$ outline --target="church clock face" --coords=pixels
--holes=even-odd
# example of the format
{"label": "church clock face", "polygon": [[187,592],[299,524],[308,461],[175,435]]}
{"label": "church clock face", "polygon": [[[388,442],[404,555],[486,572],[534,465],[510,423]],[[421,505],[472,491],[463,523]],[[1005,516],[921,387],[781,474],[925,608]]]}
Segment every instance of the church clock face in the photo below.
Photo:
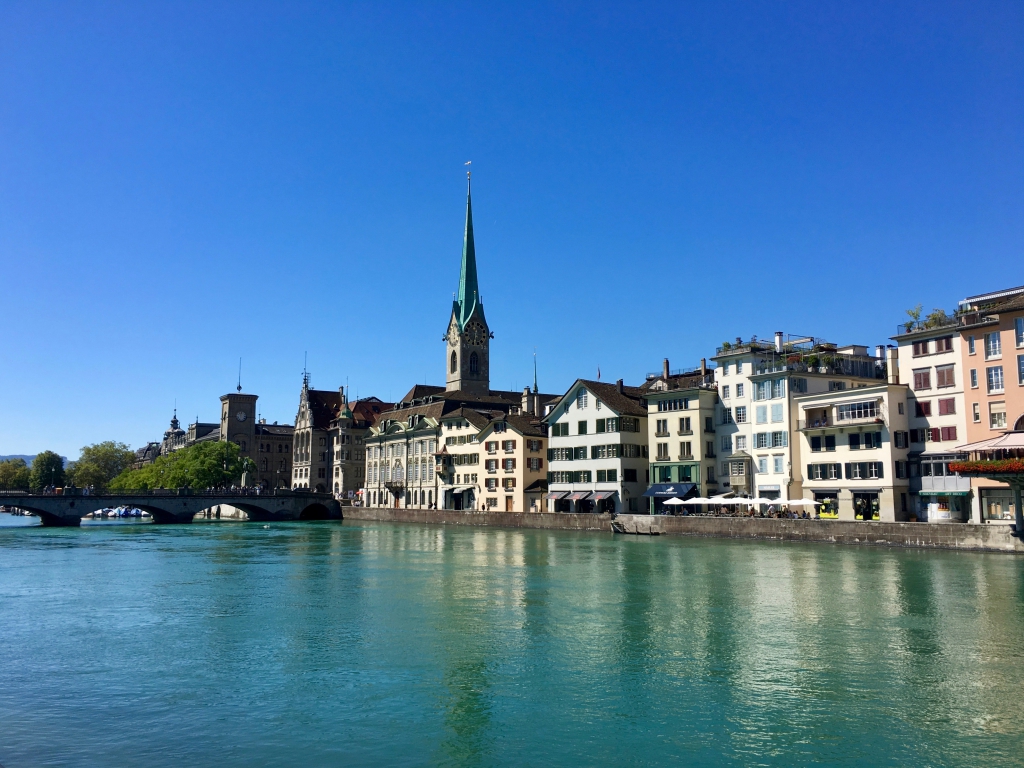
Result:
{"label": "church clock face", "polygon": [[236,418],[238,422],[243,422],[246,420],[247,416],[245,412],[243,411],[238,411],[236,414]]}
{"label": "church clock face", "polygon": [[487,338],[487,334],[482,325],[474,322],[467,327],[466,332],[467,341],[471,344],[476,346],[483,345]]}

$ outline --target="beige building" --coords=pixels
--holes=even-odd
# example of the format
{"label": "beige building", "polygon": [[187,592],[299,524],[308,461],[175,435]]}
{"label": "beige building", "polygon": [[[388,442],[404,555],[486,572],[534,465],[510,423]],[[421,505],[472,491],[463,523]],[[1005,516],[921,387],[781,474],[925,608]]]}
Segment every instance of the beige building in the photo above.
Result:
{"label": "beige building", "polygon": [[669,361],[665,358],[661,374],[649,374],[641,389],[644,393],[648,415],[647,423],[650,467],[649,472],[650,484],[645,492],[650,512],[660,514],[665,512],[664,503],[667,499],[714,495],[719,492],[716,475],[715,428],[716,406],[720,403],[713,373],[702,360],[702,367],[691,371],[669,372]]}
{"label": "beige building", "polygon": [[820,509],[823,517],[835,516],[844,520],[904,521],[915,515],[911,507],[908,471],[908,448],[907,387],[899,384],[882,383],[839,391],[817,393],[797,396],[793,403],[798,417],[794,455],[803,470],[803,497],[825,503]]}
{"label": "beige building", "polygon": [[547,491],[546,466],[547,432],[539,418],[530,413],[518,414],[490,413],[487,423],[482,425],[478,437],[479,445],[483,446],[482,507],[488,510],[538,512],[546,511],[544,496]]}

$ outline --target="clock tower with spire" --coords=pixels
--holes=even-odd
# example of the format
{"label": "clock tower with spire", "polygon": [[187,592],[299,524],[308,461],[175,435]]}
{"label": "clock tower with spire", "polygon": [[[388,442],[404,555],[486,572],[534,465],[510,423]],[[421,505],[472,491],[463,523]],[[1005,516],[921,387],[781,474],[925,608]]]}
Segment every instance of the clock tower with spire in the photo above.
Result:
{"label": "clock tower with spire", "polygon": [[471,190],[467,173],[467,206],[463,253],[458,291],[454,300],[450,321],[444,339],[446,343],[446,390],[485,395],[489,393],[489,343],[491,336],[479,294],[472,219]]}

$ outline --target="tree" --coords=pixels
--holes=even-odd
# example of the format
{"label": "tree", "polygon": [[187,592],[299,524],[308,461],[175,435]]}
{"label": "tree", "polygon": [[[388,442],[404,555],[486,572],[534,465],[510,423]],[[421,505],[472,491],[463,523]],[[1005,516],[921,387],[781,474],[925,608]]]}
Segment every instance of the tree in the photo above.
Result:
{"label": "tree", "polygon": [[44,451],[35,456],[31,466],[30,485],[33,491],[39,491],[48,486],[63,486],[65,482],[64,459],[56,453],[51,451]]}
{"label": "tree", "polygon": [[22,459],[18,458],[4,461],[0,461],[0,490],[28,490],[30,486],[30,479],[31,473],[26,462]]}
{"label": "tree", "polygon": [[906,313],[911,319],[905,323],[905,329],[908,333],[920,319],[923,309],[923,305],[919,302],[914,308],[906,310]]}
{"label": "tree", "polygon": [[127,444],[111,441],[106,441],[81,448],[80,458],[69,466],[66,473],[69,481],[79,487],[95,486],[99,490],[105,489],[114,478],[130,468],[135,458],[135,454]]}
{"label": "tree", "polygon": [[204,489],[222,487],[238,483],[242,473],[242,462],[239,458],[239,446],[230,442],[201,442],[159,457],[156,461],[137,470],[126,470],[111,481],[108,487],[113,490],[140,490],[158,488],[183,488]]}
{"label": "tree", "polygon": [[948,324],[950,318],[949,317],[944,309],[936,308],[926,316],[924,324],[926,328],[933,328]]}

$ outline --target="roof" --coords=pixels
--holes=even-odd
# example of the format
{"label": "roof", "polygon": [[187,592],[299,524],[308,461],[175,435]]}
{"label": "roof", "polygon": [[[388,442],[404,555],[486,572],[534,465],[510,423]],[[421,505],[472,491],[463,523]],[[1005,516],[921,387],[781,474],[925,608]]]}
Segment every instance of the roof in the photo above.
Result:
{"label": "roof", "polygon": [[334,390],[327,391],[308,389],[307,394],[307,402],[312,415],[313,428],[324,430],[328,429],[330,422],[340,412],[343,402],[341,392]]}
{"label": "roof", "polygon": [[256,434],[279,435],[289,435],[293,434],[295,429],[293,425],[279,425],[275,424],[271,425],[258,423],[256,426]]}
{"label": "roof", "polygon": [[423,384],[416,384],[401,398],[400,402],[409,403],[415,400],[420,400],[432,395],[436,395],[445,391],[445,387]]}
{"label": "roof", "polygon": [[394,404],[384,402],[375,397],[371,397],[348,403],[349,410],[352,412],[354,420],[364,422],[369,426],[374,425],[383,413],[391,409]]}
{"label": "roof", "polygon": [[[693,389],[710,386],[714,384],[712,368],[708,370],[708,374],[704,375],[698,370],[681,374],[670,375],[667,379],[663,376],[659,376],[646,380],[639,389],[645,393],[655,394],[661,392],[670,392],[682,389]],[[651,387],[663,381],[668,387],[663,390],[652,390]]]}
{"label": "roof", "polygon": [[958,446],[954,449],[957,451],[968,452],[1004,449],[1020,449],[1024,448],[1024,431],[1007,431],[996,437],[976,442]]}
{"label": "roof", "polygon": [[647,416],[647,409],[639,404],[645,394],[641,387],[623,386],[620,393],[618,383],[614,384],[582,379],[578,379],[558,400],[560,402],[566,398],[581,385],[585,387],[610,408],[620,415]]}

